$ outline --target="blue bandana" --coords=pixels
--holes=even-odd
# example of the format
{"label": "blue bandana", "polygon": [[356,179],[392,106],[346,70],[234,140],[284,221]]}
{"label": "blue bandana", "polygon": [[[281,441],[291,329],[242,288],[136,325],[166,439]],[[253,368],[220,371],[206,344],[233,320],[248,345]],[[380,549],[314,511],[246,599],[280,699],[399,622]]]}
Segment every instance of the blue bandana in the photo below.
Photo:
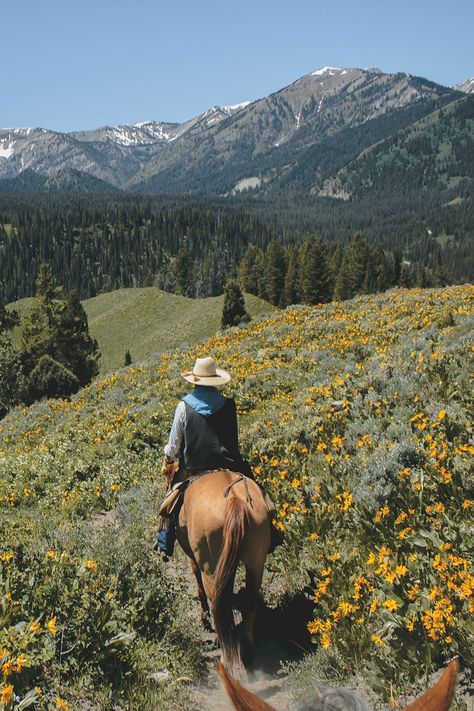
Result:
{"label": "blue bandana", "polygon": [[219,391],[216,387],[210,386],[203,386],[197,385],[192,392],[183,397],[182,400],[195,410],[197,412],[205,417],[209,416],[221,409],[224,404],[226,399]]}

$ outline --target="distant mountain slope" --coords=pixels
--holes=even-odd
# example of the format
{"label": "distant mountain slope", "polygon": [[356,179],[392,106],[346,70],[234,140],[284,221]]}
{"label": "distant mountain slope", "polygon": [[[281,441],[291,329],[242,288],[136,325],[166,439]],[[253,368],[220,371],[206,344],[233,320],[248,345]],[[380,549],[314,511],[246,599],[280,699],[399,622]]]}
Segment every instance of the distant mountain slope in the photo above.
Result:
{"label": "distant mountain slope", "polygon": [[[178,144],[166,147],[160,155],[153,158],[127,185],[148,192],[174,192],[213,195],[227,194],[239,189],[243,181],[253,180],[252,185],[268,195],[283,176],[294,167],[300,157],[311,147],[336,139],[340,132],[362,126],[380,117],[390,115],[416,105],[420,107],[416,118],[431,112],[438,102],[442,105],[460,94],[423,79],[403,74],[384,74],[378,70],[342,69],[325,68],[300,79],[289,86],[248,106],[238,114],[223,122],[197,140],[195,136],[185,136]],[[315,164],[312,171],[317,174],[319,166]]]}
{"label": "distant mountain slope", "polygon": [[[125,351],[130,350],[134,362],[142,361],[162,352],[186,345],[191,346],[206,338],[212,337],[220,328],[223,303],[223,296],[200,299],[192,299],[172,294],[151,287],[145,288],[121,289],[82,301],[88,317],[90,332],[99,343],[101,353],[100,368],[102,374],[123,366]],[[246,309],[252,317],[273,311],[274,306],[250,294],[245,294]],[[30,310],[35,300],[28,298],[9,305],[24,314]],[[16,328],[15,339],[19,343],[21,330]]]}
{"label": "distant mountain slope", "polygon": [[118,196],[122,192],[108,183],[85,172],[72,169],[62,169],[48,176],[37,172],[31,169],[26,169],[16,177],[0,179],[0,195],[18,196],[45,195],[63,195],[67,196],[78,195],[109,196]]}
{"label": "distant mountain slope", "polygon": [[108,126],[90,131],[80,131],[64,134],[44,129],[0,129],[0,178],[12,178],[28,168],[50,176],[66,168],[88,173],[117,187],[147,193],[181,194],[212,197],[229,196],[248,188],[253,196],[278,198],[289,191],[296,198],[305,199],[321,189],[325,181],[369,146],[459,97],[459,91],[441,86],[426,79],[405,74],[386,74],[377,69],[338,68],[324,67],[259,100],[226,107],[213,106],[207,111],[181,124],[149,121],[131,126]]}
{"label": "distant mountain slope", "polygon": [[419,189],[447,189],[474,184],[474,96],[469,95],[442,108],[362,152],[357,158],[341,169],[333,181],[328,181],[322,194],[339,196],[344,194],[359,197],[371,191],[407,192]]}

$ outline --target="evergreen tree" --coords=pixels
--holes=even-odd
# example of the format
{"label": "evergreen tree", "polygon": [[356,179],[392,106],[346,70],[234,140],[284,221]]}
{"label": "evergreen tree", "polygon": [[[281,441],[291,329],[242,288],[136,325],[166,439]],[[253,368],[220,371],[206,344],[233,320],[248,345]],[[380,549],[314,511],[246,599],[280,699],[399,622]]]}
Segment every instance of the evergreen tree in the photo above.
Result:
{"label": "evergreen tree", "polygon": [[334,295],[337,300],[344,300],[353,298],[355,295],[363,293],[367,275],[367,269],[369,258],[369,247],[366,241],[362,235],[356,234],[346,250],[336,282]]}
{"label": "evergreen tree", "polygon": [[176,258],[174,271],[176,283],[176,293],[185,296],[194,296],[194,261],[187,245],[183,245],[179,250]]}
{"label": "evergreen tree", "polygon": [[231,279],[226,282],[224,293],[224,300],[221,324],[222,328],[238,325],[250,321],[250,317],[245,308],[245,301],[241,290],[236,280]]}
{"label": "evergreen tree", "polygon": [[79,389],[79,382],[74,373],[59,362],[48,355],[42,355],[30,374],[28,381],[29,396],[34,400],[44,397],[64,397],[72,394]]}
{"label": "evergreen tree", "polygon": [[326,303],[331,300],[331,293],[330,272],[327,264],[325,248],[320,238],[314,238],[306,241],[303,246],[302,257],[302,298],[305,303],[311,304]]}
{"label": "evergreen tree", "polygon": [[329,271],[331,290],[331,294],[335,293],[334,292],[336,282],[342,263],[344,256],[344,250],[343,246],[339,243],[329,252],[327,254],[327,263]]}
{"label": "evergreen tree", "polygon": [[41,263],[36,281],[36,298],[34,307],[24,320],[24,327],[22,335],[22,359],[24,374],[28,376],[43,355],[48,355],[55,359],[59,340],[58,326],[60,317],[61,303],[58,298],[60,294],[60,290],[55,284],[50,264]]}
{"label": "evergreen tree", "polygon": [[286,268],[286,262],[285,251],[281,244],[276,241],[272,241],[269,245],[265,257],[266,266],[265,271],[265,282],[267,298],[273,304],[278,306],[283,304],[283,294],[285,282]]}
{"label": "evergreen tree", "polygon": [[299,303],[301,299],[301,285],[300,262],[300,248],[296,245],[292,245],[288,248],[287,255],[287,269],[285,277],[283,301],[285,306]]}
{"label": "evergreen tree", "polygon": [[15,326],[19,325],[20,321],[18,311],[11,309],[7,310],[4,304],[0,303],[0,334],[2,334],[12,330]]}
{"label": "evergreen tree", "polygon": [[268,299],[268,296],[266,280],[266,254],[261,250],[259,250],[256,257],[254,267],[255,282],[258,284],[258,291],[257,295],[263,299]]}
{"label": "evergreen tree", "polygon": [[19,378],[21,367],[20,355],[18,350],[13,344],[11,335],[11,331],[15,326],[19,324],[19,318],[16,311],[7,311],[2,303],[0,306],[0,418],[6,414],[12,405],[18,402],[20,387]]}
{"label": "evergreen tree", "polygon": [[127,367],[131,365],[132,361],[132,357],[130,352],[131,351],[127,349],[125,353],[124,360],[124,367]]}
{"label": "evergreen tree", "polygon": [[81,387],[89,383],[99,372],[98,362],[100,355],[97,341],[90,336],[89,332],[87,315],[75,291],[69,292],[59,313],[58,332],[58,342],[56,352],[56,359],[72,371],[77,378]]}
{"label": "evergreen tree", "polygon": [[258,282],[258,276],[256,268],[256,264],[258,259],[261,254],[261,250],[251,243],[247,248],[241,261],[239,268],[238,280],[241,286],[244,291],[258,296],[259,289]]}
{"label": "evergreen tree", "polygon": [[411,288],[413,285],[413,281],[412,272],[410,266],[411,265],[404,260],[401,265],[400,271],[399,284],[402,287],[407,288]]}
{"label": "evergreen tree", "polygon": [[[52,396],[53,389],[56,395],[68,395],[89,382],[98,372],[99,351],[97,342],[89,336],[87,317],[76,293],[71,291],[64,300],[57,298],[63,291],[55,285],[51,270],[47,265],[42,265],[38,275],[36,304],[26,319],[22,339],[22,362],[30,397]],[[56,391],[53,381],[56,376],[59,384]]]}

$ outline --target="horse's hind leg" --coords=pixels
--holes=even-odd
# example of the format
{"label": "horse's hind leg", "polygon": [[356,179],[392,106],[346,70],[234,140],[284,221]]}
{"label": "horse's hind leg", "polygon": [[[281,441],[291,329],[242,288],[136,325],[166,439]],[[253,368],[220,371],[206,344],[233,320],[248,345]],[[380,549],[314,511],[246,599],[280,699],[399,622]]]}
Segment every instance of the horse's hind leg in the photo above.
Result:
{"label": "horse's hind leg", "polygon": [[245,641],[249,646],[253,645],[253,632],[255,623],[258,595],[261,586],[263,575],[263,564],[260,566],[250,566],[246,565],[246,601],[245,610],[243,616],[243,633]]}
{"label": "horse's hind leg", "polygon": [[204,587],[201,572],[198,565],[194,559],[190,559],[191,567],[196,578],[197,583],[198,595],[201,606],[201,617],[204,628],[208,631],[212,631],[212,629],[208,599]]}

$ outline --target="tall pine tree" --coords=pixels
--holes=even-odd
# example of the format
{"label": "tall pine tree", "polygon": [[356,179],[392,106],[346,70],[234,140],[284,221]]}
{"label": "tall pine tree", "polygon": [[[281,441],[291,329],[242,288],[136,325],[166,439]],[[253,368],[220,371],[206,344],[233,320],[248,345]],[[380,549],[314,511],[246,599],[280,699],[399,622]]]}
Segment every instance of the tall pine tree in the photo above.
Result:
{"label": "tall pine tree", "polygon": [[285,251],[281,244],[276,241],[272,241],[269,245],[266,254],[266,263],[265,276],[266,294],[269,301],[273,304],[279,306],[283,304],[283,294],[285,282],[286,268],[286,260]]}
{"label": "tall pine tree", "polygon": [[239,286],[236,280],[231,279],[225,284],[224,295],[224,302],[221,322],[222,328],[236,326],[246,322],[250,321],[250,317],[245,308],[245,303],[243,295]]}
{"label": "tall pine tree", "polygon": [[305,303],[312,304],[326,303],[330,301],[332,295],[330,270],[327,263],[325,246],[320,238],[312,238],[304,242],[302,256],[302,298]]}
{"label": "tall pine tree", "polygon": [[336,282],[334,293],[334,297],[338,300],[352,299],[355,295],[363,293],[369,257],[369,246],[362,235],[356,234],[346,250]]}
{"label": "tall pine tree", "polygon": [[99,351],[97,342],[90,337],[86,314],[76,294],[72,292],[62,299],[62,288],[56,287],[50,265],[42,264],[38,274],[36,304],[26,319],[22,337],[22,356],[23,370],[28,382],[31,397],[67,395],[90,382],[98,372]]}

